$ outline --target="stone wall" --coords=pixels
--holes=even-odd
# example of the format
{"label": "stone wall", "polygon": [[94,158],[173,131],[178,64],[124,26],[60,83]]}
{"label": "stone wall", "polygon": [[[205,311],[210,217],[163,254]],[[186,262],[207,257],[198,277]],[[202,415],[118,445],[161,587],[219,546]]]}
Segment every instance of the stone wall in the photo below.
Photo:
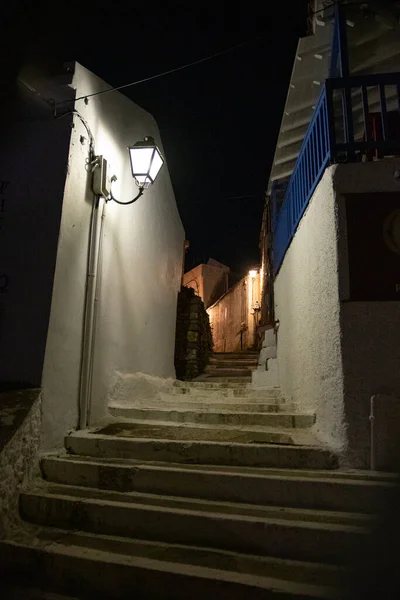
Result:
{"label": "stone wall", "polygon": [[5,537],[7,533],[14,525],[18,517],[18,500],[21,487],[28,482],[37,468],[41,426],[41,399],[40,390],[34,389],[1,393],[0,397],[0,538]]}
{"label": "stone wall", "polygon": [[175,351],[175,361],[176,375],[178,379],[187,380],[191,380],[203,373],[212,352],[212,338],[208,315],[205,309],[201,298],[195,294],[192,288],[183,287],[178,296],[178,302]]}

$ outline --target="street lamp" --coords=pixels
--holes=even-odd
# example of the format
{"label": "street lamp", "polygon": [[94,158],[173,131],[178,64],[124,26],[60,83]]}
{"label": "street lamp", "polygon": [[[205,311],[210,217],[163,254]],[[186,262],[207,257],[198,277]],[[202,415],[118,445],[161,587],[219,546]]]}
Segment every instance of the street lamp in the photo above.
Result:
{"label": "street lamp", "polygon": [[145,137],[143,141],[138,142],[129,148],[131,164],[132,174],[135,179],[137,186],[147,188],[150,184],[154,182],[163,164],[164,160],[152,137]]}
{"label": "street lamp", "polygon": [[[132,174],[139,189],[137,196],[128,202],[122,202],[118,200],[113,196],[112,190],[110,187],[110,199],[120,204],[126,205],[135,202],[143,193],[146,188],[153,184],[164,162],[164,159],[153,138],[149,136],[138,142],[128,148],[130,156]],[[111,182],[117,181],[117,177],[115,175],[111,178]]]}
{"label": "street lamp", "polygon": [[253,279],[257,276],[257,270],[250,270],[249,273],[250,278]]}

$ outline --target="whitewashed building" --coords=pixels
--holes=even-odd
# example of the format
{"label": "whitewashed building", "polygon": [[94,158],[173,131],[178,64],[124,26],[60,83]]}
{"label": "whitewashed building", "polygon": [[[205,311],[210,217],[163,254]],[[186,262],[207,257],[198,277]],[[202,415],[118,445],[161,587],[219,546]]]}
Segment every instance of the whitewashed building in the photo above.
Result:
{"label": "whitewashed building", "polygon": [[264,324],[268,329],[254,383],[259,386],[276,385],[276,376],[284,393],[301,408],[316,411],[316,430],[321,439],[341,452],[344,463],[359,467],[386,467],[390,462],[390,436],[398,437],[400,427],[400,359],[400,55],[399,4],[395,2],[332,3],[317,1],[311,4],[310,34],[299,41],[270,177],[262,243],[267,306],[274,305],[274,314],[264,309]]}
{"label": "whitewashed building", "polygon": [[184,235],[166,163],[162,168],[156,180],[133,205],[122,206],[93,193],[93,179],[96,156],[103,156],[108,162],[108,177],[116,175],[112,193],[121,201],[128,201],[138,193],[131,171],[128,147],[151,135],[163,153],[157,124],[151,115],[119,92],[90,95],[110,89],[109,85],[79,64],[71,63],[60,72],[45,75],[29,70],[23,73],[15,87],[3,99],[0,163],[2,226],[0,238],[0,299],[1,313],[0,336],[0,382],[21,387],[34,386],[42,388],[42,448],[61,446],[67,430],[98,421],[106,414],[110,389],[124,373],[141,373],[160,378],[174,377],[174,350],[177,296],[181,282]]}

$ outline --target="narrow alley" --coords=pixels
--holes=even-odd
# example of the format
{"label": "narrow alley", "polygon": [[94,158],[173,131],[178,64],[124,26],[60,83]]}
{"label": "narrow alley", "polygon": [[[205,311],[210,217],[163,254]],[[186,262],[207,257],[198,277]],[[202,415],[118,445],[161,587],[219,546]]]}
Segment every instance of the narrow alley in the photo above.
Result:
{"label": "narrow alley", "polygon": [[42,476],[20,495],[20,514],[27,530],[0,544],[0,559],[10,575],[23,562],[25,579],[34,590],[45,579],[49,587],[75,597],[112,597],[118,584],[118,598],[132,598],[132,588],[140,598],[228,598],[243,599],[290,598],[333,598],[340,590],[357,547],[363,544],[380,501],[389,499],[395,487],[393,475],[339,470],[337,458],[330,450],[319,445],[313,435],[314,414],[299,412],[295,405],[286,401],[279,388],[256,390],[251,387],[249,375],[257,362],[254,353],[214,355],[206,374],[193,382],[176,381],[163,395],[162,400],[142,406],[132,398],[131,406],[115,403],[109,407],[114,419],[104,426],[70,433],[65,440],[65,451],[45,454],[40,462]]}
{"label": "narrow alley", "polygon": [[3,81],[0,97],[0,600],[399,600],[400,459],[400,0],[310,0],[258,3],[126,2],[67,3],[61,12],[48,3],[14,2],[5,6],[0,37]]}

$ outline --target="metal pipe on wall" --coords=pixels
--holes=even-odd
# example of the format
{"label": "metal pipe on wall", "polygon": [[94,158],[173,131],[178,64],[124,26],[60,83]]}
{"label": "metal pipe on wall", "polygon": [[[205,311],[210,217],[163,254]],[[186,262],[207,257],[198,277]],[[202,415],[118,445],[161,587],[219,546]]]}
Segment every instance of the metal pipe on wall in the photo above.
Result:
{"label": "metal pipe on wall", "polygon": [[106,213],[106,208],[107,204],[103,199],[103,204],[98,245],[98,254],[96,278],[95,289],[94,306],[93,317],[92,338],[90,360],[88,390],[89,389],[87,407],[87,425],[89,425],[91,421],[92,395],[92,386],[94,363],[94,358],[96,345],[97,319],[100,296],[101,291],[102,271],[103,245],[103,232]]}
{"label": "metal pipe on wall", "polygon": [[[99,253],[101,245],[100,241],[102,234],[104,220],[105,200],[101,210],[100,198],[95,196],[93,200],[89,240],[88,263],[85,300],[83,330],[81,368],[80,379],[79,402],[79,416],[78,429],[83,429],[87,427],[90,411],[94,345],[95,322],[96,316],[96,301],[97,283],[99,264]],[[102,219],[99,227],[100,214]]]}

